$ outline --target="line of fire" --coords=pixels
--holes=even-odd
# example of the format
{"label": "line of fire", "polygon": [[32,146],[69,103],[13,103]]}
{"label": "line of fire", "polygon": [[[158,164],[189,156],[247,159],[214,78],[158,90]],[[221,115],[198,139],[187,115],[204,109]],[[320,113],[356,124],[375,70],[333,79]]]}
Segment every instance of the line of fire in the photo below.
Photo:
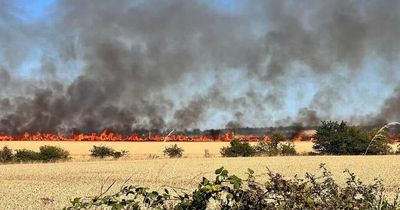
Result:
{"label": "line of fire", "polygon": [[[216,129],[211,129],[202,131],[198,129],[178,131],[174,129],[162,131],[158,129],[147,130],[145,129],[137,130],[130,133],[123,133],[106,129],[101,132],[96,132],[86,133],[75,130],[65,133],[58,133],[58,134],[43,132],[25,132],[18,135],[9,135],[5,132],[0,131],[0,141],[111,141],[134,142],[161,142],[165,141],[176,142],[228,142],[235,139],[242,141],[255,142],[264,140],[269,142],[271,134],[278,132],[282,133],[288,140],[297,142],[304,141],[315,141],[316,127],[284,127],[252,128]],[[400,141],[400,131],[398,127],[389,131],[389,135],[392,140],[397,142]],[[375,127],[368,127],[369,131]]]}
{"label": "line of fire", "polygon": [[[234,130],[230,129],[212,129],[203,131],[198,130],[188,131],[176,131],[174,130],[161,132],[157,130],[141,131],[126,135],[116,132],[105,130],[99,133],[92,133],[88,134],[76,132],[69,135],[67,134],[57,134],[38,132],[26,132],[19,135],[7,135],[3,132],[0,132],[0,141],[113,141],[136,142],[160,142],[164,141],[179,142],[228,142],[234,139],[237,139],[243,141],[256,142],[261,140],[270,141],[269,135],[274,131],[270,129],[255,129],[245,132],[239,129]],[[315,134],[315,130],[313,129],[297,131],[291,131],[287,129],[281,133],[285,133],[289,140],[298,141],[313,141],[313,135]]]}

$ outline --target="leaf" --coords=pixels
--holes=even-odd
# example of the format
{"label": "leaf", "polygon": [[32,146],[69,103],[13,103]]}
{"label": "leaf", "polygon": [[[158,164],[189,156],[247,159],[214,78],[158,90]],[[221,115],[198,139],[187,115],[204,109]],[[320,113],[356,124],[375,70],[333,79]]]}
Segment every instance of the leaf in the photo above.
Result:
{"label": "leaf", "polygon": [[223,172],[224,167],[222,167],[218,169],[215,171],[215,174],[221,174],[222,170]]}
{"label": "leaf", "polygon": [[78,197],[76,199],[75,197],[73,201],[72,202],[73,207],[74,206],[80,203],[80,199],[82,198]]}
{"label": "leaf", "polygon": [[247,169],[249,174],[254,174],[254,170],[253,170],[249,168]]}
{"label": "leaf", "polygon": [[122,209],[122,205],[119,203],[115,203],[112,208],[111,210],[121,210]]}
{"label": "leaf", "polygon": [[312,198],[311,197],[307,197],[306,199],[306,203],[311,206],[315,205],[314,204],[314,202]]}
{"label": "leaf", "polygon": [[235,182],[233,186],[235,190],[238,190],[240,187],[240,183],[236,182]]}
{"label": "leaf", "polygon": [[221,175],[221,176],[226,177],[228,175],[228,171],[226,170],[222,170]]}

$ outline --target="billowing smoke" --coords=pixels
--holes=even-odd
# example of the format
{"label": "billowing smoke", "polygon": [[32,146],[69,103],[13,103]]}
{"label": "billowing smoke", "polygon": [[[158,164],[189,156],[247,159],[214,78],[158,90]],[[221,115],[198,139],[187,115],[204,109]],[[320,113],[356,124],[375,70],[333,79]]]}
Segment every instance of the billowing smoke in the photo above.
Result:
{"label": "billowing smoke", "polygon": [[[232,1],[232,8],[224,8],[215,1],[155,0],[140,1],[74,0],[57,0],[48,8],[45,17],[30,21],[24,18],[24,12],[11,0],[0,2],[0,131],[19,133],[26,131],[58,132],[73,129],[88,132],[110,129],[126,132],[139,128],[195,128],[255,126],[287,125],[300,122],[305,126],[318,124],[320,120],[342,118],[339,114],[343,104],[359,104],[376,97],[357,90],[363,80],[360,75],[379,72],[379,82],[393,89],[400,80],[396,63],[400,57],[400,2],[395,0],[379,1],[326,1],[317,3],[313,1]],[[390,97],[378,99],[384,103],[372,113],[363,112],[350,114],[347,119],[361,119],[367,115],[374,115],[373,119],[396,120],[400,119],[399,106],[400,91],[398,87]],[[373,62],[382,64],[382,69],[371,70]],[[284,113],[288,110],[296,110],[290,115]]]}
{"label": "billowing smoke", "polygon": [[383,122],[386,122],[399,121],[400,117],[400,86],[398,86],[394,91],[392,96],[384,101],[383,105],[378,115],[377,115],[375,120]]}

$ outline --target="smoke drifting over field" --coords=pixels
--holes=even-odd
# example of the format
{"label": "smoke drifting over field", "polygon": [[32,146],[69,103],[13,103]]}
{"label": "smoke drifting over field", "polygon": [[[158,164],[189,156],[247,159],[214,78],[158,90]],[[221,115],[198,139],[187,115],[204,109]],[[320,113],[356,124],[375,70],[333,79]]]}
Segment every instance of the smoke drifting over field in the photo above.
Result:
{"label": "smoke drifting over field", "polygon": [[[381,106],[369,113],[353,113],[345,119],[363,123],[367,115],[376,120],[400,120],[400,88],[395,86],[400,80],[396,63],[400,57],[400,1],[328,1],[317,3],[313,1],[253,1],[246,3],[236,2],[234,7],[226,9],[207,1],[186,1],[182,0],[162,1],[119,1],[59,0],[49,7],[44,17],[32,22],[21,17],[22,12],[10,0],[0,2],[0,85],[0,130],[15,133],[26,131],[56,132],[76,128],[84,132],[99,131],[105,128],[128,132],[136,128],[188,128],[216,126],[225,127],[287,125],[300,122],[304,125],[315,125],[322,119],[341,119],[340,110],[343,104],[362,104],[377,99]],[[371,79],[387,85],[395,91],[386,98],[374,98],[377,94],[367,95],[362,88],[363,80],[360,75],[371,75],[380,77]],[[381,68],[371,70],[372,62],[379,62]],[[285,110],[298,110],[290,115],[284,115]]]}

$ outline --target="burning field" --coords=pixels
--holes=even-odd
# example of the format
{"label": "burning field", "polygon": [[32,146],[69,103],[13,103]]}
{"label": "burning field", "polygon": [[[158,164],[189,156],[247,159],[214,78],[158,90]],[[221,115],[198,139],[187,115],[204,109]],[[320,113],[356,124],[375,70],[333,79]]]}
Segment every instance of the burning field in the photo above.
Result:
{"label": "burning field", "polygon": [[299,156],[294,157],[225,158],[200,158],[138,160],[58,163],[44,164],[30,164],[0,165],[0,193],[2,197],[0,205],[3,209],[59,209],[65,206],[71,198],[90,195],[97,195],[102,185],[107,186],[116,180],[116,184],[112,191],[117,191],[124,181],[130,177],[130,183],[136,183],[156,189],[161,189],[167,186],[182,189],[191,189],[195,187],[202,176],[211,177],[214,170],[224,165],[230,172],[243,176],[247,168],[252,168],[257,172],[256,177],[262,179],[266,174],[266,166],[272,170],[281,172],[288,177],[292,177],[296,174],[303,177],[306,172],[318,174],[318,163],[327,163],[328,168],[333,171],[334,177],[339,183],[344,183],[344,169],[350,169],[369,183],[376,177],[382,178],[389,189],[389,194],[393,198],[395,189],[399,187],[400,156],[369,156],[365,157],[355,156],[342,156],[338,157],[326,156],[313,157]]}
{"label": "burning field", "polygon": [[[400,133],[400,0],[334,0],[330,1],[254,0],[250,1],[230,0],[122,0],[118,1],[100,0],[0,0],[0,209],[60,209],[73,197],[94,194],[107,177],[118,182],[132,176],[132,183],[159,188],[166,185],[181,188],[193,188],[195,181],[203,175],[207,176],[222,165],[239,174],[250,167],[262,174],[266,166],[290,176],[315,171],[320,163],[326,162],[340,182],[343,177],[340,173],[347,167],[369,181],[376,177],[383,178],[391,195],[400,182],[399,172]],[[99,148],[103,153],[97,157],[92,150]],[[100,160],[106,152],[109,158]]]}

